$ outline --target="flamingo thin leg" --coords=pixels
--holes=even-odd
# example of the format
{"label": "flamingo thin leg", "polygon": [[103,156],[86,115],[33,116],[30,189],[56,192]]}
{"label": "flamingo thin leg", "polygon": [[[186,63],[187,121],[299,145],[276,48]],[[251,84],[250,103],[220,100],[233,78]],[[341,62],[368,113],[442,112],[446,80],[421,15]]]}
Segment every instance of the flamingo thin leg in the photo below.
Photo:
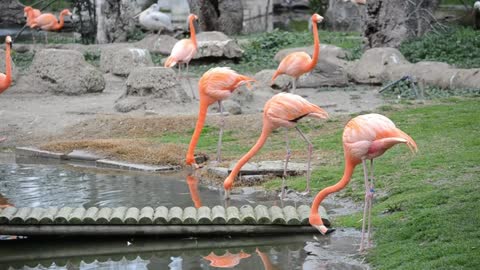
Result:
{"label": "flamingo thin leg", "polygon": [[294,94],[295,93],[297,80],[296,78],[293,78],[292,83],[292,88],[291,93]]}
{"label": "flamingo thin leg", "polygon": [[370,168],[370,175],[369,192],[368,197],[369,195],[368,215],[367,238],[367,242],[366,247],[368,248],[370,247],[371,235],[371,210],[373,202],[374,192],[374,170],[373,159],[371,159]]}
{"label": "flamingo thin leg", "polygon": [[369,185],[368,180],[368,174],[367,170],[366,161],[364,160],[362,160],[362,164],[364,173],[365,191],[365,196],[364,209],[362,223],[362,230],[360,248],[360,252],[362,252],[364,247],[365,231],[367,214],[368,204],[369,199],[368,196]]}
{"label": "flamingo thin leg", "polygon": [[185,75],[187,79],[188,84],[191,92],[192,98],[195,100],[197,100],[197,98],[195,94],[191,84],[189,75],[188,74],[188,69],[189,65],[190,64],[186,63],[186,75]]}
{"label": "flamingo thin leg", "polygon": [[223,108],[221,100],[218,101],[220,116],[220,126],[218,143],[217,148],[217,159],[216,157],[217,162],[221,162],[221,151],[222,143],[223,131],[225,122],[223,112]]}
{"label": "flamingo thin leg", "polygon": [[313,150],[313,146],[309,139],[308,139],[298,127],[295,127],[297,131],[298,131],[300,135],[305,141],[308,145],[308,154],[307,169],[307,173],[306,188],[305,192],[307,195],[310,191],[310,187],[311,171],[311,158]]}
{"label": "flamingo thin leg", "polygon": [[285,129],[285,133],[286,149],[286,153],[285,160],[284,169],[282,177],[282,193],[281,198],[284,199],[285,195],[285,191],[287,172],[287,168],[289,160],[291,156],[291,150],[289,146],[289,140],[288,133],[288,129]]}

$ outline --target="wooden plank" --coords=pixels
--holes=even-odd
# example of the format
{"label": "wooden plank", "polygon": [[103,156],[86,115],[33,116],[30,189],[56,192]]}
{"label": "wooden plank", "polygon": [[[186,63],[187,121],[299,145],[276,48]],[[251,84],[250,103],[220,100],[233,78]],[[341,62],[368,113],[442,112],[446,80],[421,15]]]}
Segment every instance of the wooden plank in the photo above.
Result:
{"label": "wooden plank", "polygon": [[155,209],[154,220],[153,222],[156,224],[167,224],[168,222],[168,208],[167,208],[164,206],[160,206]]}
{"label": "wooden plank", "polygon": [[171,224],[182,224],[183,210],[182,208],[176,206],[171,208],[170,207],[168,214],[168,223]]}
{"label": "wooden plank", "polygon": [[30,213],[32,210],[32,208],[28,207],[21,207],[23,208],[19,208],[18,210],[9,221],[10,224],[24,224],[27,217]]}
{"label": "wooden plank", "polygon": [[110,224],[122,224],[127,210],[127,207],[116,207],[115,209],[114,207],[112,214],[110,218]]}
{"label": "wooden plank", "polygon": [[227,224],[227,217],[225,208],[222,206],[217,205],[212,208],[212,223],[215,224]]}
{"label": "wooden plank", "polygon": [[207,224],[212,224],[211,211],[211,210],[209,207],[203,206],[197,209],[197,223],[200,224],[204,225]]}
{"label": "wooden plank", "polygon": [[196,220],[197,215],[197,211],[195,207],[193,207],[189,206],[191,207],[186,207],[183,211],[182,220],[182,224],[191,225],[193,225],[197,223],[197,218]]}
{"label": "wooden plank", "polygon": [[99,211],[100,210],[96,207],[91,207],[87,209],[84,215],[84,217],[82,221],[83,224],[88,224],[92,225],[96,223],[96,218]]}
{"label": "wooden plank", "polygon": [[8,207],[4,209],[3,209],[0,214],[0,224],[6,224],[10,221],[13,216],[18,210],[17,208],[13,207]]}
{"label": "wooden plank", "polygon": [[125,215],[124,223],[127,224],[137,224],[139,219],[140,210],[138,208],[132,207],[130,209],[129,207]]}
{"label": "wooden plank", "polygon": [[264,205],[257,205],[254,209],[255,214],[256,218],[258,224],[269,224],[271,223],[271,219],[269,215],[269,212],[268,208]]}
{"label": "wooden plank", "polygon": [[86,209],[84,208],[75,208],[71,213],[68,220],[68,223],[73,224],[82,224],[83,222],[83,217],[86,211]]}
{"label": "wooden plank", "polygon": [[73,208],[69,207],[64,207],[60,208],[55,216],[54,221],[55,224],[64,224],[68,223],[68,218],[71,213],[73,210]]}
{"label": "wooden plank", "polygon": [[227,224],[241,224],[240,213],[239,209],[236,207],[231,206],[226,209],[227,219]]}
{"label": "wooden plank", "polygon": [[283,214],[282,208],[281,208],[277,206],[273,206],[271,207],[270,207],[269,211],[271,218],[271,220],[272,224],[285,225],[286,223],[285,217]]}
{"label": "wooden plank", "polygon": [[46,208],[40,219],[39,224],[53,224],[54,222],[54,218],[57,213],[59,209],[57,208]]}
{"label": "wooden plank", "polygon": [[249,225],[258,223],[257,222],[255,217],[255,213],[253,207],[249,205],[242,205],[244,206],[240,207],[240,216],[241,224],[245,225],[247,224]]}
{"label": "wooden plank", "polygon": [[25,222],[27,224],[38,224],[43,214],[46,210],[42,208],[33,208],[31,212],[27,218]]}
{"label": "wooden plank", "polygon": [[285,217],[287,226],[288,225],[299,225],[301,224],[300,219],[296,210],[295,207],[291,206],[287,206],[283,208],[283,213]]}
{"label": "wooden plank", "polygon": [[111,215],[113,211],[111,208],[105,207],[107,208],[101,208],[98,212],[97,214],[95,223],[98,224],[106,224],[109,222]]}

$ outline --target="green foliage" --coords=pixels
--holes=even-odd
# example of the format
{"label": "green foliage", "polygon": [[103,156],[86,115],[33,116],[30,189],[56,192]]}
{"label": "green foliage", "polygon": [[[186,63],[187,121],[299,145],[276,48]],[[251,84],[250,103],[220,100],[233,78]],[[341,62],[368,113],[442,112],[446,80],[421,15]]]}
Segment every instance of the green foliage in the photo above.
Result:
{"label": "green foliage", "polygon": [[435,32],[431,32],[419,38],[402,43],[399,49],[406,58],[412,62],[417,62],[425,60],[445,62],[461,68],[476,68],[480,67],[480,35],[470,27],[451,27],[446,30]]}
{"label": "green foliage", "polygon": [[[56,11],[60,11],[66,8],[71,9],[72,9],[74,1],[76,0],[58,0],[54,2],[47,8],[47,10]],[[38,0],[21,0],[18,2],[20,2],[25,5],[30,5],[34,4],[38,2]],[[51,1],[46,1],[42,3],[35,6],[35,8],[41,9],[47,3]]]}
{"label": "green foliage", "polygon": [[309,0],[309,7],[312,13],[324,14],[328,6],[328,0]]}
{"label": "green foliage", "polygon": [[31,52],[19,53],[13,50],[11,53],[11,55],[12,59],[16,66],[20,71],[26,70],[30,65],[32,62],[35,55],[35,53]]}
{"label": "green foliage", "polygon": [[456,96],[467,97],[480,97],[480,88],[473,89],[461,88],[457,88],[453,89],[449,88],[445,89],[439,88],[440,87],[429,86],[422,88],[417,87],[415,88],[410,81],[401,81],[396,84],[390,88],[385,90],[382,94],[385,98],[403,99],[407,99],[408,100],[420,98],[429,99],[435,99],[452,97]]}
{"label": "green foliage", "polygon": [[88,52],[87,50],[84,54],[84,57],[86,61],[96,67],[100,67],[100,53]]}

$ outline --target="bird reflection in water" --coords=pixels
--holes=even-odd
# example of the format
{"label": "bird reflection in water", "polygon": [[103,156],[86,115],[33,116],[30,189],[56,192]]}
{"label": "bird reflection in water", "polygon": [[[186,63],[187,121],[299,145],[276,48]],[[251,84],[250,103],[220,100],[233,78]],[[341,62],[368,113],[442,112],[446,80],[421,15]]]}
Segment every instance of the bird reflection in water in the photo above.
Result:
{"label": "bird reflection in water", "polygon": [[198,190],[198,184],[199,180],[197,176],[196,177],[194,173],[192,173],[188,175],[187,174],[186,181],[188,185],[191,197],[194,204],[195,208],[200,208],[202,205],[201,199]]}

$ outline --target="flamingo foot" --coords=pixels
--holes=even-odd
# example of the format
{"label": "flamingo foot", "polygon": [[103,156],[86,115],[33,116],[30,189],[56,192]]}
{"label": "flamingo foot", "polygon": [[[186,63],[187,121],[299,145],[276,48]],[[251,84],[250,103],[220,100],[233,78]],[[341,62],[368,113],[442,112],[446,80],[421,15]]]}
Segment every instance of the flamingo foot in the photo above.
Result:
{"label": "flamingo foot", "polygon": [[311,225],[314,227],[323,235],[327,235],[335,231],[337,229],[333,228],[327,228],[326,226],[322,225]]}
{"label": "flamingo foot", "polygon": [[306,189],[304,190],[306,191],[299,193],[304,196],[311,194],[310,193],[310,189],[308,188]]}

